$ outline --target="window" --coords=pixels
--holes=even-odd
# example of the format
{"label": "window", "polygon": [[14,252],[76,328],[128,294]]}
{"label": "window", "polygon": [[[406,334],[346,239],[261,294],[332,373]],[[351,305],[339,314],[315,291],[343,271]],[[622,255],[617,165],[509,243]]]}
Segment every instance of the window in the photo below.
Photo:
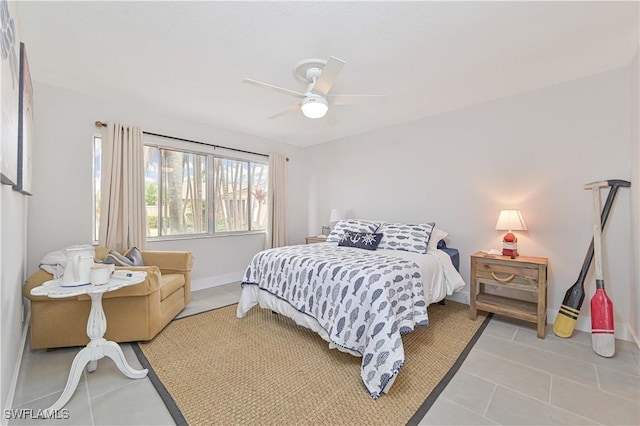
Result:
{"label": "window", "polygon": [[249,163],[251,188],[250,211],[250,228],[257,230],[266,230],[267,226],[267,202],[268,180],[268,165],[263,163],[257,163],[253,162]]}
{"label": "window", "polygon": [[[145,194],[147,214],[147,238],[171,236],[206,235],[213,235],[217,233],[228,233],[265,230],[267,225],[268,164],[245,160],[228,158],[200,152],[193,152],[180,148],[144,145],[145,176]],[[94,140],[94,239],[98,239],[100,211],[100,194],[101,138],[97,136]]]}
{"label": "window", "polygon": [[207,155],[148,146],[144,146],[145,166],[145,194],[147,209],[147,233],[148,237],[194,234],[208,234],[207,197]]}
{"label": "window", "polygon": [[215,218],[216,232],[229,232],[247,230],[265,230],[267,223],[267,211],[266,207],[267,201],[268,168],[266,164],[216,157],[214,161]]}

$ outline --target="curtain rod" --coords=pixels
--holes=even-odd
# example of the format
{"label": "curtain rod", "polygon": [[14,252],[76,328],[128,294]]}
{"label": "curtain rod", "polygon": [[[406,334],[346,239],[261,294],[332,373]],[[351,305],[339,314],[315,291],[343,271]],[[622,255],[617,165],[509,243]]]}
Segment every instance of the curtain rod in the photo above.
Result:
{"label": "curtain rod", "polygon": [[[220,148],[228,150],[261,156],[268,157],[270,156],[267,154],[259,153],[250,151],[226,147],[218,145],[192,140],[171,136],[164,135],[145,131],[142,131],[143,134],[155,136],[170,139],[192,143],[203,145],[210,146],[214,148]],[[106,127],[107,125],[106,123],[99,121],[95,122],[96,127]],[[290,161],[288,157],[286,157],[286,161]]]}

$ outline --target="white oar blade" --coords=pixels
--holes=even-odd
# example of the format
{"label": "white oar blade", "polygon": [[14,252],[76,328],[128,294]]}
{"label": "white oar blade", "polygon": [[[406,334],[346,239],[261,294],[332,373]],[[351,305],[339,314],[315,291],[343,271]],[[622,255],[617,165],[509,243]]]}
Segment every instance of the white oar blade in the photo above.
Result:
{"label": "white oar blade", "polygon": [[603,357],[612,357],[615,353],[615,338],[614,334],[602,333],[598,333],[596,334],[592,334],[592,347],[595,352],[599,355]]}

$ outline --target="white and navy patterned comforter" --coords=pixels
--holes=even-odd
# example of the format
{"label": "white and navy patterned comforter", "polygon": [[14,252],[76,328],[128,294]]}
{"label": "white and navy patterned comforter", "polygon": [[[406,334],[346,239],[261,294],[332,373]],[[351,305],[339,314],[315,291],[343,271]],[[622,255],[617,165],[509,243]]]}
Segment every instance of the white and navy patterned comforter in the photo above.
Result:
{"label": "white and navy patterned comforter", "polygon": [[[348,351],[362,356],[361,377],[371,396],[376,399],[403,366],[405,360],[401,334],[411,331],[417,326],[428,326],[427,307],[420,268],[415,262],[380,252],[348,248],[325,243],[284,247],[262,251],[255,255],[247,269],[242,284],[254,286],[285,301],[299,312],[312,317],[327,334],[330,342]],[[243,317],[249,308],[238,306],[238,317]]]}

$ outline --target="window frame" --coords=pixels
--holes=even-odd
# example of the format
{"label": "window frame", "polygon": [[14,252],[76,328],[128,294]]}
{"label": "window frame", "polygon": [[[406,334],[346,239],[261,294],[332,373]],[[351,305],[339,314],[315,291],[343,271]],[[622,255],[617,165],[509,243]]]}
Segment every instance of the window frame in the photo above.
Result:
{"label": "window frame", "polygon": [[[160,139],[155,137],[148,137],[144,136],[143,141],[143,146],[158,149],[158,157],[161,162],[161,154],[160,150],[164,149],[178,152],[205,156],[206,169],[207,199],[206,213],[207,217],[207,232],[199,233],[190,233],[171,235],[146,236],[146,240],[151,242],[162,241],[225,237],[246,235],[265,234],[268,229],[252,229],[251,210],[253,202],[251,192],[253,185],[253,177],[251,173],[251,163],[260,164],[266,166],[268,172],[268,161],[261,161],[254,158],[245,158],[241,156],[223,155],[211,152],[217,149],[212,145],[210,151],[193,149],[188,142],[166,143],[160,143]],[[216,158],[247,163],[247,230],[216,232],[215,214],[216,210],[215,189],[215,171],[214,162]],[[161,234],[162,226],[161,204],[164,190],[161,183],[163,178],[161,165],[159,163],[158,172],[157,193],[158,205],[158,233]],[[96,186],[93,190],[93,235],[97,238],[97,214]],[[93,161],[92,166],[94,185],[96,180],[95,155],[96,139],[102,140],[102,135],[93,135]]]}

